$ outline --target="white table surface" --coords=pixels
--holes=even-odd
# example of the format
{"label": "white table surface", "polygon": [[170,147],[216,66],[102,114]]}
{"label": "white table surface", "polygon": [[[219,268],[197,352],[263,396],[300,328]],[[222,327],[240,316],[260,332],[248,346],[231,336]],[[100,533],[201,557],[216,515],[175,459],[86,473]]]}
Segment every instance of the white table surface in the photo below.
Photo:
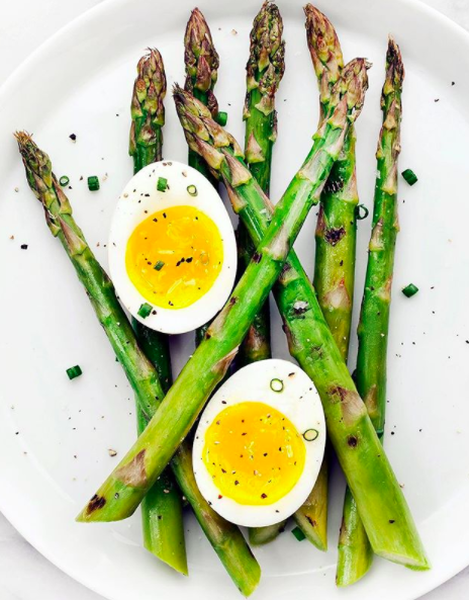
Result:
{"label": "white table surface", "polygon": [[[102,597],[90,591],[60,571],[28,544],[0,513],[0,600],[103,600]],[[63,26],[103,0],[14,0],[0,8],[0,85],[23,60],[44,41]],[[469,595],[469,567],[437,590],[424,596],[425,600],[466,600]],[[426,3],[439,10],[469,30],[469,0],[425,0]]]}

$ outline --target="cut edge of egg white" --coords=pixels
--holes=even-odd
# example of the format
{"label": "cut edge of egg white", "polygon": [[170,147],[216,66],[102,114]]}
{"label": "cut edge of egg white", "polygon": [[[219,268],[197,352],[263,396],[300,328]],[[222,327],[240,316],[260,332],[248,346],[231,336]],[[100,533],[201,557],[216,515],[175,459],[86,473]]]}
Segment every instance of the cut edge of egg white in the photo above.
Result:
{"label": "cut edge of egg white", "polygon": [[[319,395],[312,381],[302,369],[289,361],[278,359],[269,359],[250,364],[241,369],[226,381],[210,400],[201,416],[194,438],[193,449],[193,468],[196,481],[201,493],[216,512],[229,521],[238,525],[252,527],[260,527],[272,525],[288,518],[306,501],[317,479],[324,456],[326,437],[325,417]],[[258,402],[263,403],[283,414],[295,427],[304,444],[305,452],[305,460],[303,470],[292,489],[273,503],[263,505],[241,503],[222,493],[204,461],[204,454],[206,450],[206,436],[211,424],[216,424],[220,414],[226,409],[246,402]],[[252,464],[253,473],[262,469],[262,459],[258,458],[256,464]],[[247,446],[252,442],[246,439]]]}
{"label": "cut edge of egg white", "polygon": [[[120,301],[133,317],[149,328],[166,334],[179,334],[194,330],[208,322],[219,312],[226,302],[234,286],[237,267],[237,249],[234,231],[227,211],[219,194],[208,180],[196,170],[185,164],[176,161],[164,160],[147,166],[141,170],[129,181],[118,200],[111,224],[108,248],[110,274]],[[217,277],[208,291],[189,306],[177,309],[166,308],[153,304],[141,294],[130,279],[126,266],[126,255],[128,240],[138,225],[152,214],[165,209],[178,206],[191,206],[199,210],[212,220],[218,229],[223,244],[223,262]],[[152,307],[151,313],[144,318],[138,314],[140,307],[147,303]],[[158,191],[157,186],[160,177],[166,179],[168,187],[165,191]],[[194,185],[197,191],[196,196],[188,192]]]}

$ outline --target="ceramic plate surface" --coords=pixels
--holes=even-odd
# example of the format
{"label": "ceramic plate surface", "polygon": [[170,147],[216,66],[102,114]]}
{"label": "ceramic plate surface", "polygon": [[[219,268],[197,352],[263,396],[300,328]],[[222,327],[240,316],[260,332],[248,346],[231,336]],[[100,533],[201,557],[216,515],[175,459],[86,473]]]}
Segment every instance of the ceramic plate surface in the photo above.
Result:
{"label": "ceramic plate surface", "polygon": [[[21,67],[0,92],[1,183],[0,216],[0,365],[0,509],[37,549],[70,575],[111,600],[197,599],[234,600],[240,597],[193,518],[187,518],[190,579],[170,572],[141,547],[140,515],[120,523],[97,525],[75,524],[74,517],[136,437],[133,395],[63,250],[46,228],[42,209],[28,188],[12,134],[15,129],[27,129],[52,156],[57,176],[70,176],[69,196],[79,224],[105,268],[109,227],[115,202],[133,171],[127,152],[130,95],[137,61],[147,46],[157,46],[164,56],[169,84],[183,81],[183,32],[194,1],[112,0],[94,9],[51,39]],[[414,599],[442,583],[469,563],[469,424],[469,320],[468,316],[469,280],[468,224],[469,220],[469,36],[454,24],[420,4],[404,0],[320,0],[319,7],[326,11],[338,30],[346,59],[363,54],[374,63],[365,108],[357,124],[360,201],[371,208],[375,171],[375,151],[381,116],[379,105],[388,32],[400,43],[407,71],[400,169],[413,168],[420,180],[413,188],[400,180],[400,225],[395,271],[389,349],[389,400],[385,446],[414,514],[434,568],[427,573],[416,573],[377,559],[370,574],[354,588],[338,591],[334,585],[336,546],[343,495],[340,473],[333,473],[329,542],[330,550],[324,555],[286,531],[276,543],[256,551],[264,576],[253,598],[274,600],[311,597],[327,600]],[[278,94],[279,134],[274,157],[272,199],[276,202],[309,149],[318,116],[318,91],[305,41],[301,0],[279,0],[287,39],[286,74]],[[217,93],[221,109],[229,113],[228,130],[243,140],[242,109],[249,29],[261,2],[200,0],[199,6],[208,19],[221,60]],[[169,94],[164,154],[184,162],[187,148]],[[316,210],[312,212],[295,245],[308,272],[312,274]],[[356,309],[361,298],[370,226],[370,218],[360,222]],[[191,334],[173,339],[174,370],[177,374],[193,348]],[[274,356],[289,358],[278,315],[274,310]],[[100,176],[101,191],[90,193],[85,182],[88,175]],[[84,375],[70,383],[64,370],[79,363]],[[399,290],[412,281],[421,291],[409,300]],[[356,342],[350,355],[353,369]]]}

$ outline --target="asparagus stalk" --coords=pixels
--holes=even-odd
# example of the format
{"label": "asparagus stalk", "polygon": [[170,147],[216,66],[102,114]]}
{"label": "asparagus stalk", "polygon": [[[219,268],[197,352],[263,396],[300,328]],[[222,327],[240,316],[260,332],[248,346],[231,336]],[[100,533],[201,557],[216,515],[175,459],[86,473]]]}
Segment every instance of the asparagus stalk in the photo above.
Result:
{"label": "asparagus stalk", "polygon": [[[358,203],[355,161],[355,129],[350,127],[342,152],[331,173],[322,195],[316,232],[316,244],[314,284],[322,312],[345,362],[347,361],[352,315],[356,245],[356,207]],[[320,97],[320,115],[327,114],[330,100],[332,87],[339,77],[343,67],[343,58],[340,43],[334,28],[326,16],[309,3],[305,8],[307,41],[318,82]],[[309,540],[322,551],[327,550],[328,484],[328,469],[329,449],[327,449],[318,479],[308,499],[295,515],[295,520]]]}
{"label": "asparagus stalk", "polygon": [[162,128],[165,121],[164,98],[166,94],[166,79],[163,62],[160,53],[155,49],[151,49],[149,53],[141,58],[137,67],[138,75],[134,84],[131,107],[131,115],[132,119],[130,135],[129,152],[133,159],[134,167],[134,174],[149,164],[161,160],[163,141]]}
{"label": "asparagus stalk", "polygon": [[[314,381],[323,403],[331,440],[352,491],[374,551],[389,560],[421,570],[429,568],[426,556],[405,499],[350,374],[323,316],[313,288],[294,252],[291,252],[274,289],[274,296],[283,319],[291,354]],[[181,122],[186,130],[188,141],[205,157],[214,171],[219,173],[228,191],[233,207],[245,224],[254,242],[258,243],[270,229],[273,207],[255,180],[251,178],[241,185],[233,185],[230,175],[234,156],[240,153],[234,140],[220,135],[220,128],[210,118],[210,114],[195,100],[185,97],[186,110],[179,109]],[[353,63],[342,73],[342,78],[351,77]],[[353,61],[356,65],[363,61]],[[238,156],[238,164],[243,164]]]}
{"label": "asparagus stalk", "polygon": [[[121,462],[78,516],[79,521],[106,521],[126,518],[135,510],[143,497],[167,464],[189,431],[208,398],[227,370],[256,313],[265,301],[282,268],[289,251],[311,207],[318,202],[321,190],[341,149],[346,131],[361,110],[366,82],[366,70],[362,68],[349,79],[341,82],[334,99],[334,110],[317,132],[313,149],[280,201],[249,265],[224,308],[211,324],[203,341],[197,348],[168,393],[149,425]],[[223,168],[232,188],[241,190],[257,184],[247,169],[228,150],[234,146],[236,155],[241,156],[241,151],[234,139],[212,120],[209,110],[188,93],[176,86],[174,93],[178,114],[185,129],[186,138],[192,150],[201,152],[212,169]]]}
{"label": "asparagus stalk", "polygon": [[[201,11],[196,7],[192,12],[187,24],[184,39],[185,52],[184,56],[186,77],[184,89],[199,99],[210,111],[214,119],[218,117],[218,102],[213,91],[218,78],[219,57],[214,45],[210,29]],[[218,183],[209,170],[206,164],[197,153],[189,149],[188,158],[189,165],[193,167],[210,180],[214,187],[218,187]],[[195,341],[197,347],[204,338],[209,322],[195,330]]]}
{"label": "asparagus stalk", "polygon": [[[20,132],[16,136],[25,167],[28,182],[32,190],[43,205],[48,225],[53,235],[59,238],[88,294],[99,321],[103,327],[134,391],[139,404],[139,412],[148,422],[155,413],[160,414],[161,408],[157,411],[165,393],[158,377],[158,373],[139,347],[133,330],[116,296],[112,283],[93,255],[81,231],[73,218],[71,207],[53,172],[49,156],[39,149],[28,134]],[[221,518],[208,504],[200,494],[193,476],[190,447],[182,445],[172,460],[171,465],[179,487],[190,503],[201,526],[235,584],[245,596],[250,595],[259,582],[260,569],[239,529]],[[122,473],[122,477],[131,486],[138,483],[139,477],[145,474],[141,453],[130,469]],[[106,504],[104,499],[96,495],[88,505],[88,511],[98,510]],[[113,492],[113,502],[119,502],[119,490]],[[149,492],[163,468],[145,490]]]}
{"label": "asparagus stalk", "polygon": [[[243,117],[245,122],[245,155],[248,168],[266,194],[269,195],[273,146],[277,135],[277,114],[275,108],[275,96],[284,73],[285,65],[284,60],[285,44],[282,39],[283,31],[283,23],[278,7],[266,0],[254,20],[250,36],[250,54],[246,68],[247,76],[246,86],[247,90]],[[271,357],[270,336],[270,313],[268,299],[257,314],[240,347],[237,360],[239,366]],[[246,268],[256,249],[241,221],[238,227],[237,238],[241,269]],[[259,528],[249,528],[249,540],[254,545],[260,545],[272,541],[284,529],[285,521],[271,526]]]}
{"label": "asparagus stalk", "polygon": [[[148,164],[162,159],[163,138],[162,133],[165,118],[163,101],[166,94],[166,77],[162,58],[157,49],[151,49],[140,60],[137,67],[137,77],[134,84],[131,105],[131,124],[129,152],[133,159],[135,173]],[[187,568],[181,496],[170,470],[166,469],[142,502],[142,520],[144,545],[146,549],[181,573],[187,575]],[[160,333],[147,328],[134,320],[133,324],[140,346],[156,368],[164,393],[168,390],[172,381],[171,362],[167,337]],[[148,422],[141,412],[137,400],[137,411],[138,433],[142,432]]]}
{"label": "asparagus stalk", "polygon": [[[356,231],[356,207],[358,203],[358,196],[356,179],[355,134],[354,128],[350,128],[341,154],[333,169],[322,195],[316,233],[316,251],[314,285],[323,313],[341,353],[346,361],[348,351],[351,325],[355,267]],[[335,30],[325,15],[310,4],[305,7],[306,19],[307,39],[320,90],[320,105],[322,114],[327,114],[331,95],[331,88],[340,75],[343,65],[341,47]]]}
{"label": "asparagus stalk", "polygon": [[[397,165],[400,148],[401,100],[404,71],[400,49],[394,40],[390,37],[386,57],[386,75],[381,98],[381,106],[383,113],[383,123],[379,138],[377,153],[377,175],[374,199],[373,227],[369,248],[365,287],[358,330],[359,345],[356,374],[357,389],[363,398],[372,422],[381,441],[383,437],[386,405],[386,362],[392,280],[396,239],[399,228],[397,210]],[[345,586],[357,582],[368,570],[374,557],[351,491],[347,489],[344,505],[344,511],[339,543],[339,554],[336,579],[339,586]]]}
{"label": "asparagus stalk", "polygon": [[[160,477],[149,491],[142,502],[142,519],[144,547],[176,570],[186,575],[188,574],[186,551],[185,544],[181,494],[170,469],[166,468]],[[168,340],[134,320],[133,324],[139,345],[147,357],[156,368],[164,393],[168,390],[171,384],[171,367]],[[144,429],[148,421],[141,413],[137,401],[138,427],[139,435]]]}

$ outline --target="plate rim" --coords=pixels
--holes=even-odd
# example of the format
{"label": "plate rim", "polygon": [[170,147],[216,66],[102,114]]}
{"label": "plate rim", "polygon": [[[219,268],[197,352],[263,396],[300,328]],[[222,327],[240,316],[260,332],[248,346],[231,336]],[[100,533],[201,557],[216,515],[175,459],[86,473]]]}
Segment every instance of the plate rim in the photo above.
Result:
{"label": "plate rim", "polygon": [[[58,45],[75,31],[80,29],[89,22],[104,16],[135,0],[103,0],[97,5],[89,8],[66,24],[61,27],[46,39],[19,64],[0,86],[0,106],[15,87],[17,81],[21,80],[31,69],[40,64],[42,59],[52,47]],[[0,495],[0,511],[7,520],[28,543],[52,564],[84,587],[108,600],[115,600],[92,579],[87,578],[83,572],[73,568],[73,563],[62,558],[44,545],[36,536],[26,533],[23,528],[21,519],[15,516],[15,511],[5,506],[2,495]],[[400,5],[403,10],[414,9],[425,17],[438,22],[457,38],[459,43],[466,44],[469,51],[469,31],[457,22],[422,0],[379,0],[383,6],[388,5]],[[413,592],[402,600],[416,600],[426,594],[438,588],[469,566],[469,549],[466,555],[453,563],[455,567],[446,569],[436,585],[434,580],[430,579],[426,582],[422,580],[419,595],[415,596]]]}

